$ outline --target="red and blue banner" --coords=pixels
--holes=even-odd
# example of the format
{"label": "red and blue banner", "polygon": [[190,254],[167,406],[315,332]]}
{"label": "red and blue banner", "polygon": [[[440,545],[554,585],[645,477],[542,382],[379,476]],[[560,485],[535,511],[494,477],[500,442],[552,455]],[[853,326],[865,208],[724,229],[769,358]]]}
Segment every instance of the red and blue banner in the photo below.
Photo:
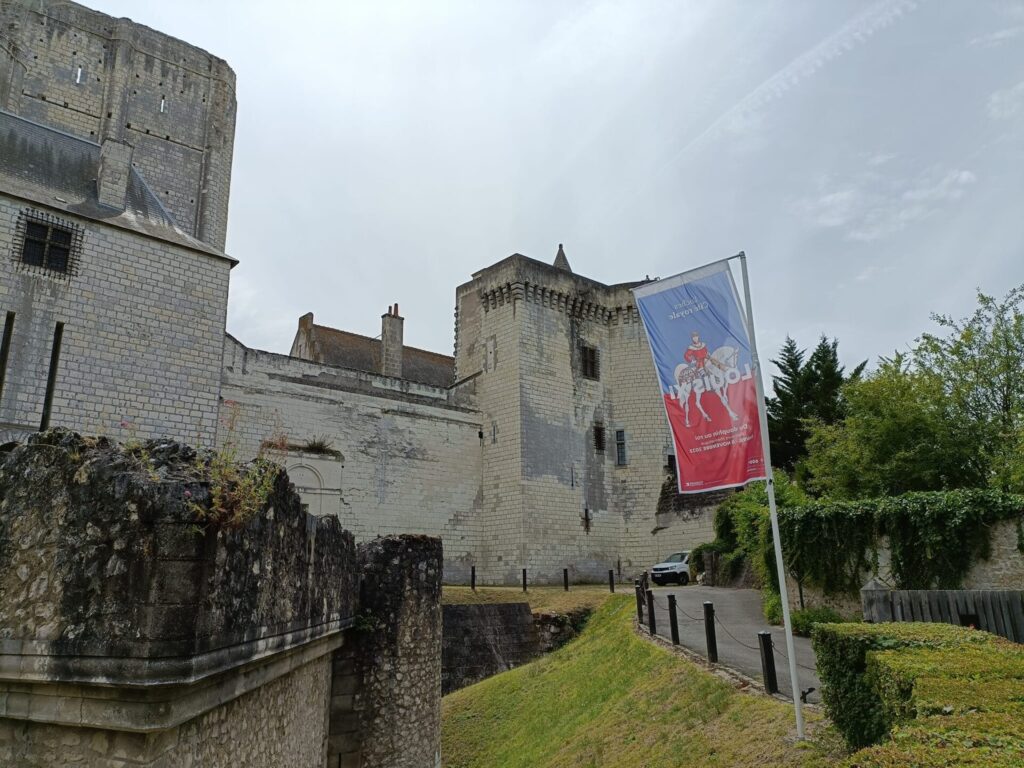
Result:
{"label": "red and blue banner", "polygon": [[766,479],[757,391],[750,340],[728,262],[721,262],[641,286],[633,290],[649,341],[674,442],[679,493],[696,493],[743,485],[754,480]]}

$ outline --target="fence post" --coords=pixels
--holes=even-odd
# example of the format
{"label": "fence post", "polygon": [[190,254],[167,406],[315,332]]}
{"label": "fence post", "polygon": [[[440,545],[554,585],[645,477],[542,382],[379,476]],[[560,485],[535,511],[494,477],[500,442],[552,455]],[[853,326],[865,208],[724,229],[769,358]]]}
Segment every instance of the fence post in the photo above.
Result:
{"label": "fence post", "polygon": [[677,613],[676,598],[674,594],[670,594],[668,597],[668,608],[672,643],[675,645],[679,645],[679,635]]}
{"label": "fence post", "polygon": [[563,568],[563,579],[564,591],[569,591],[569,568]]}
{"label": "fence post", "polygon": [[643,615],[643,599],[641,594],[640,583],[640,579],[634,579],[634,588],[637,607],[637,611],[638,623],[642,624],[644,620]]}
{"label": "fence post", "polygon": [[614,570],[610,568],[608,572],[610,593],[615,593],[615,583]]}
{"label": "fence post", "polygon": [[476,586],[476,570],[475,566],[471,566],[471,589],[475,592]]}
{"label": "fence post", "polygon": [[704,612],[704,619],[708,658],[709,662],[714,663],[718,663],[718,657],[717,642],[715,624],[715,614],[713,602],[709,601],[703,602]]}
{"label": "fence post", "polygon": [[522,572],[522,590],[524,593],[527,592],[527,569],[523,567]]}
{"label": "fence post", "polygon": [[762,671],[766,693],[774,694],[779,692],[773,650],[773,641],[770,632],[766,631],[762,631],[757,633],[761,660]]}
{"label": "fence post", "polygon": [[648,624],[650,633],[652,636],[656,634],[656,620],[654,606],[654,594],[652,590],[647,590],[647,596]]}

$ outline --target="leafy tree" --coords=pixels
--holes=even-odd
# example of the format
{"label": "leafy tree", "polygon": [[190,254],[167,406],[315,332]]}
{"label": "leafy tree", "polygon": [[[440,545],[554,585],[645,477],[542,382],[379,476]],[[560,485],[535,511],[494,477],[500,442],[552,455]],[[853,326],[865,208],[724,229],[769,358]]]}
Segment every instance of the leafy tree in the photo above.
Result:
{"label": "leafy tree", "polygon": [[792,471],[806,454],[809,420],[833,425],[843,417],[842,387],[844,383],[860,376],[865,364],[860,364],[850,376],[846,376],[838,358],[838,340],[822,337],[808,359],[791,337],[787,337],[778,358],[772,361],[779,368],[780,374],[773,377],[774,396],[767,401],[767,410],[773,465]]}
{"label": "leafy tree", "polygon": [[1021,452],[1024,440],[1024,284],[1012,290],[1002,300],[978,292],[978,307],[970,317],[959,320],[936,314],[931,317],[948,335],[922,334],[915,351],[916,367],[937,376],[951,405],[952,415],[968,431],[987,462],[991,484],[1004,490],[1024,490],[1024,459]]}
{"label": "leafy tree", "polygon": [[982,485],[985,478],[985,465],[978,455],[977,444],[953,417],[951,401],[943,389],[941,378],[930,372],[913,368],[905,356],[898,354],[890,359],[883,358],[875,372],[847,383],[843,391],[844,418],[833,425],[818,421],[809,425],[808,455],[802,464],[802,479],[808,490],[817,494],[838,498],[857,498]]}

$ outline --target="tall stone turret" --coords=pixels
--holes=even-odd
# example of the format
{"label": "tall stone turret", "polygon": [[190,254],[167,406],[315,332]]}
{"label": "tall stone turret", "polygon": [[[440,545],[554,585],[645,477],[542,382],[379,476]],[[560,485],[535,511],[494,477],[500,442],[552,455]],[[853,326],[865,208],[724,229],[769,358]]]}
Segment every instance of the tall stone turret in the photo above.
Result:
{"label": "tall stone turret", "polygon": [[64,0],[0,1],[0,109],[97,144],[128,145],[132,162],[180,229],[223,251],[225,244],[236,110],[235,75],[226,62],[192,45],[126,19],[117,19]]}

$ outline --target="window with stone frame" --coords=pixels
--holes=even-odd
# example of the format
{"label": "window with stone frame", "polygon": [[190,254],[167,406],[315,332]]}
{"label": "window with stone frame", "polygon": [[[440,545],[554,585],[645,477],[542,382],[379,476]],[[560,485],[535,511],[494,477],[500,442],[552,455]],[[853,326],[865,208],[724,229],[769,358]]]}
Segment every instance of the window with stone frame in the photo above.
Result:
{"label": "window with stone frame", "polygon": [[615,434],[616,454],[616,465],[621,466],[627,465],[626,438],[625,430],[616,430]]}
{"label": "window with stone frame", "polygon": [[81,228],[48,213],[31,209],[26,209],[21,212],[18,222],[14,256],[22,268],[36,272],[63,277],[77,273],[77,257],[80,250],[82,235]]}
{"label": "window with stone frame", "polygon": [[600,367],[599,350],[595,347],[585,345],[581,345],[581,373],[583,377],[595,380],[599,380],[600,376]]}

